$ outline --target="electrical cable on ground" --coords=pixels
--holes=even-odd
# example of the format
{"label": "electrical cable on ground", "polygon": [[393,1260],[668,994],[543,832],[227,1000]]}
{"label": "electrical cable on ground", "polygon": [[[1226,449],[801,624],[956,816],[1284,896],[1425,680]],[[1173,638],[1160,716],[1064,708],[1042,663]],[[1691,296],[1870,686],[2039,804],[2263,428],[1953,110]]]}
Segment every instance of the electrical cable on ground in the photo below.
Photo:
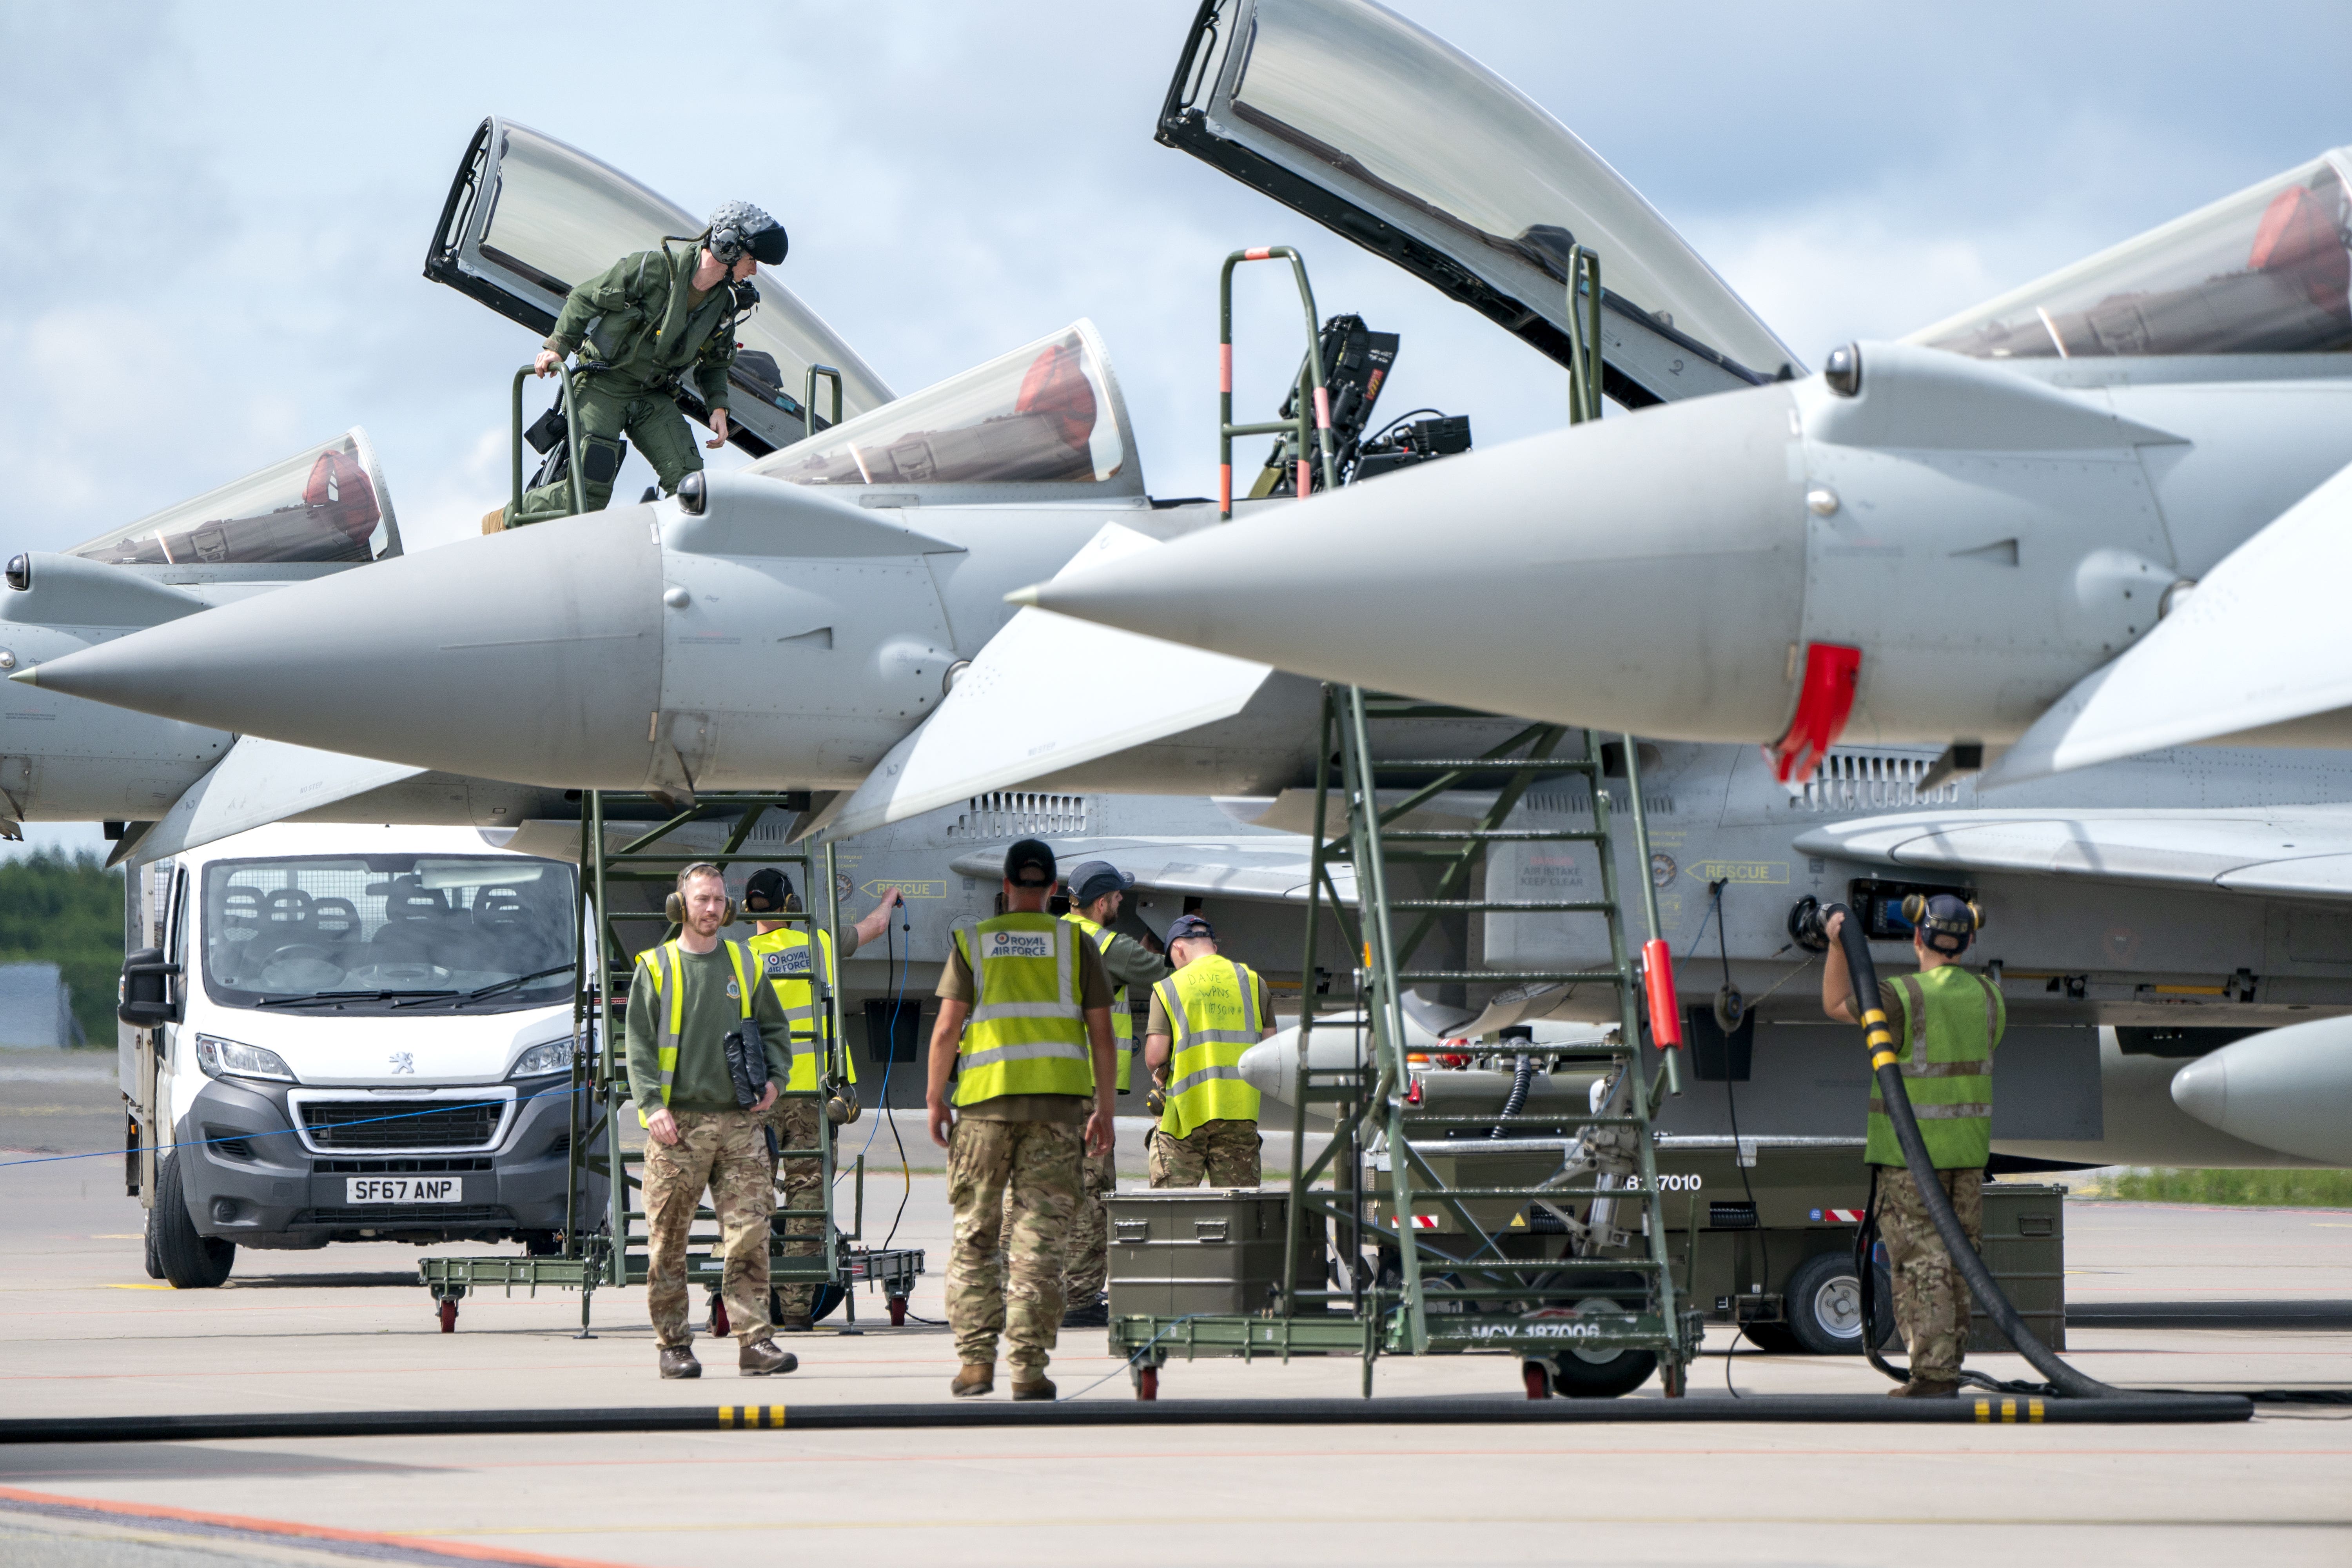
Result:
{"label": "electrical cable on ground", "polygon": [[[1751,1218],[1757,1227],[1763,1279],[1759,1283],[1769,1283],[1773,1279],[1769,1259],[1769,1242],[1742,1150],[1737,1118],[1736,1093],[1730,1061],[1730,1031],[1725,1031],[1725,1093],[1733,1144],[1734,1166],[1739,1175]],[[1724,987],[1731,988],[1727,957],[1727,941],[1722,911],[1723,893],[1728,882],[1719,879],[1710,883],[1710,906],[1685,959],[1691,959],[1711,917],[1718,936],[1718,946]],[[1732,1384],[1731,1352],[1726,1352],[1726,1386],[1735,1398],[1741,1397]],[[1734,1349],[1742,1331],[1734,1324]]]}

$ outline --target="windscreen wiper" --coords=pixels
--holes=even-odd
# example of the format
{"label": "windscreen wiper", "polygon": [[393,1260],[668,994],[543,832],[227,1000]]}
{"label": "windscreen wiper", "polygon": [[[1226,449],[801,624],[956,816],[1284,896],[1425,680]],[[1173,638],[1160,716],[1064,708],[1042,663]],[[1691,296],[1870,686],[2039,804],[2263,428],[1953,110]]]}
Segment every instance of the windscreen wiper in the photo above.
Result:
{"label": "windscreen wiper", "polygon": [[395,1007],[425,1005],[426,1001],[446,999],[452,1006],[457,1006],[527,984],[531,982],[572,972],[577,966],[568,962],[563,964],[495,983],[463,994],[443,992],[421,994],[416,1001],[393,1004]]}
{"label": "windscreen wiper", "polygon": [[361,1000],[373,1001],[406,997],[444,997],[457,994],[452,990],[377,989],[324,992],[304,995],[268,998],[256,1003],[256,1007],[310,1005]]}

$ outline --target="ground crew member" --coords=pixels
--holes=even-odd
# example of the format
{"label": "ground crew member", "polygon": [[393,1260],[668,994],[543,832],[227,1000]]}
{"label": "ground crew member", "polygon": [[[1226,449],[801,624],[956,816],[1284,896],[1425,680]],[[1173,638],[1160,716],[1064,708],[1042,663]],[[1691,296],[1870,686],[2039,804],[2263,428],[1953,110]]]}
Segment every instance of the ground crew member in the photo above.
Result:
{"label": "ground crew member", "polygon": [[1154,985],[1146,1034],[1146,1063],[1165,1101],[1160,1122],[1150,1136],[1149,1169],[1151,1187],[1255,1186],[1260,1182],[1259,1093],[1241,1078],[1238,1062],[1249,1047],[1274,1034],[1270,994],[1261,976],[1219,953],[1213,929],[1202,916],[1187,913],[1169,927],[1166,945],[1176,973]]}
{"label": "ground crew member", "polygon": [[[797,1357],[773,1345],[768,1319],[770,1216],[773,1207],[772,1182],[758,1117],[771,1107],[790,1073],[787,1021],[772,987],[760,983],[759,963],[742,945],[717,936],[733,914],[719,867],[698,862],[680,872],[677,885],[683,914],[679,937],[639,955],[628,994],[625,1046],[632,1094],[649,1136],[643,1172],[648,1237],[647,1303],[659,1343],[658,1371],[665,1379],[699,1376],[688,1324],[687,1241],[696,1209],[707,1187],[722,1229],[723,1299],[740,1343],[739,1368],[743,1376],[793,1371]],[[765,1048],[769,1079],[751,1109],[740,1109],[726,1058],[725,1037],[756,1018]]]}
{"label": "ground crew member", "polygon": [[[1066,1233],[1078,1201],[1083,1155],[1108,1153],[1114,1135],[1111,987],[1096,946],[1071,926],[1044,911],[1055,880],[1055,857],[1044,842],[1024,838],[1006,851],[1003,889],[1008,912],[958,931],[937,991],[941,1001],[928,1062],[927,1103],[929,1135],[946,1149],[954,1233],[947,1279],[948,1313],[961,1364],[950,1392],[961,1398],[991,1393],[999,1336],[1006,1342],[1014,1400],[1051,1400],[1056,1388],[1045,1373],[1063,1311],[1061,1279]],[[948,1078],[959,1073],[951,1128]]]}
{"label": "ground crew member", "polygon": [[[537,375],[553,375],[565,357],[578,352],[574,402],[568,414],[580,449],[584,505],[592,512],[606,506],[625,450],[620,437],[625,433],[654,468],[665,495],[704,463],[672,392],[689,372],[709,414],[712,449],[723,446],[729,436],[729,371],[736,356],[735,325],[746,309],[731,286],[748,279],[758,263],[780,265],[789,247],[785,232],[772,216],[745,202],[730,202],[718,208],[701,235],[666,238],[653,249],[625,256],[599,276],[574,286],[533,364]],[[485,533],[571,514],[569,480],[560,479],[527,491],[518,518],[502,507],[484,517]]]}
{"label": "ground crew member", "polygon": [[[792,1029],[792,1065],[786,1092],[813,1093],[821,1087],[822,1003],[812,978],[808,929],[760,916],[797,911],[800,906],[789,878],[772,866],[753,872],[746,885],[743,911],[754,917],[757,933],[745,946],[757,957]],[[831,931],[819,928],[816,940],[826,990],[838,989],[837,964],[885,931],[892,909],[904,901],[895,889],[872,912],[844,933],[838,952]],[[764,1114],[782,1150],[817,1149],[824,1108],[821,1100],[782,1097]],[[821,1158],[782,1159],[775,1184],[782,1210],[815,1210],[826,1206]],[[778,1292],[782,1309],[776,1326],[789,1332],[812,1330],[814,1284],[804,1281],[786,1285]],[[784,1220],[785,1256],[812,1258],[821,1254],[823,1220],[812,1213]],[[844,1053],[849,1083],[856,1082],[855,1065]]]}
{"label": "ground crew member", "polygon": [[[1129,987],[1149,988],[1171,973],[1165,959],[1135,938],[1108,929],[1117,921],[1132,879],[1104,860],[1088,860],[1070,868],[1067,882],[1071,908],[1063,919],[1078,928],[1097,948],[1114,989],[1110,1016],[1116,1059],[1116,1089],[1119,1095],[1130,1093],[1135,1033]],[[1117,1189],[1115,1148],[1085,1158],[1080,1200],[1068,1239],[1063,1281],[1066,1327],[1106,1327],[1109,1319],[1103,1295],[1108,1268],[1108,1225],[1104,1195]]]}
{"label": "ground crew member", "polygon": [[[1981,1251],[1982,1183],[1989,1158],[1992,1057],[2005,1029],[2005,1005],[1997,985],[1958,965],[1980,922],[1973,905],[1953,895],[1935,895],[1913,914],[1913,944],[1919,973],[1880,981],[1878,1002],[1901,1052],[1900,1071],[1924,1142],[1970,1246]],[[1954,1397],[1970,1327],[1969,1294],[1932,1223],[1874,1086],[1867,1122],[1866,1161],[1874,1167],[1874,1206],[1888,1256],[1896,1324],[1909,1352],[1909,1379],[1891,1393],[1897,1397]],[[1861,1021],[1839,936],[1844,915],[1831,916],[1822,992],[1823,1008],[1834,1020]]]}

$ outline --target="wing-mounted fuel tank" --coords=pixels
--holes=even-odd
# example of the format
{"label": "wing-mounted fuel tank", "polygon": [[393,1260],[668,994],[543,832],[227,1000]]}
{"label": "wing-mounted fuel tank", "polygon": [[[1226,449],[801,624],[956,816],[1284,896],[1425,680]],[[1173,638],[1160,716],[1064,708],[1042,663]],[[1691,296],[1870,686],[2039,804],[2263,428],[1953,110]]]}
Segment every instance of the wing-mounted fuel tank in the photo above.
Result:
{"label": "wing-mounted fuel tank", "polygon": [[[688,238],[702,232],[705,222],[618,170],[541,132],[492,116],[477,128],[458,167],[426,257],[425,273],[540,333],[551,330],[569,291],[626,256],[656,247],[666,237]],[[763,271],[753,274],[759,306],[737,322],[739,357],[731,376],[732,440],[756,457],[808,435],[805,379],[813,363],[839,373],[843,414],[856,416],[887,402],[894,395],[856,352],[774,276]],[[678,401],[698,420],[704,412],[693,392],[681,390]]]}

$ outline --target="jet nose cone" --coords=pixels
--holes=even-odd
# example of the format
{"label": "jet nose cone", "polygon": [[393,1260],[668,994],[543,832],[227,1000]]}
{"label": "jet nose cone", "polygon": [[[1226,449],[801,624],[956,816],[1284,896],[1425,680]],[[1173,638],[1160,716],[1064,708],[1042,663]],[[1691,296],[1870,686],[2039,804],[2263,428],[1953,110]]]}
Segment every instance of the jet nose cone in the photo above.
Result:
{"label": "jet nose cone", "polygon": [[2208,1125],[2226,1131],[2228,1117],[2228,1062],[2225,1051],[2192,1061],[2174,1073],[2169,1087],[2171,1096],[2180,1110]]}
{"label": "jet nose cone", "polygon": [[181,721],[345,753],[556,787],[636,787],[647,776],[646,724],[614,723],[614,714],[648,714],[657,707],[662,662],[660,559],[643,508],[629,508],[475,539],[271,591],[49,661],[38,668],[39,687]]}
{"label": "jet nose cone", "polygon": [[1805,568],[1804,473],[1790,391],[1773,385],[1656,408],[1410,469],[1024,590],[1041,607],[1313,676],[1495,711],[1693,741],[1769,741],[1785,730],[1794,697],[1788,650],[1800,638]]}

